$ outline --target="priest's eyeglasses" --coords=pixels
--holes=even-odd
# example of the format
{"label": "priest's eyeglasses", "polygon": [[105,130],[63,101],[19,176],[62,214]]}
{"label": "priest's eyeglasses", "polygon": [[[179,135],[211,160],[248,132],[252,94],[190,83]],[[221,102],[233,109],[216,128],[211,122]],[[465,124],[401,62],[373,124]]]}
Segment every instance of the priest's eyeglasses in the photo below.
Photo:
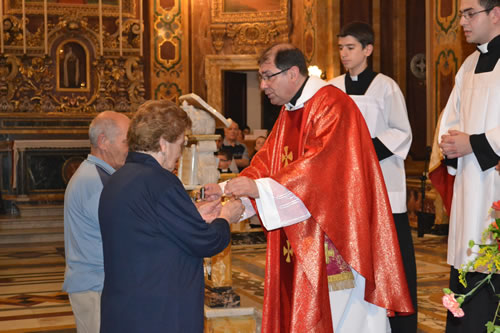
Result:
{"label": "priest's eyeglasses", "polygon": [[292,67],[290,67],[276,73],[270,74],[258,74],[258,77],[260,81],[269,81],[271,78],[283,73],[289,70]]}
{"label": "priest's eyeglasses", "polygon": [[488,12],[488,13],[494,8],[492,7],[493,8],[488,8],[483,10],[472,12],[474,11],[467,10],[463,12],[460,11],[458,14],[459,18],[463,18],[468,21],[470,20],[476,15],[483,12]]}

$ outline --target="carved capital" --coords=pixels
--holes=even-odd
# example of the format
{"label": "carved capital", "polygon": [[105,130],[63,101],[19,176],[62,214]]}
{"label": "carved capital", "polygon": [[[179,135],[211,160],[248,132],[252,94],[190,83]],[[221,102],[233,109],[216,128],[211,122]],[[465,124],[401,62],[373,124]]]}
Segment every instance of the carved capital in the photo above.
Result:
{"label": "carved capital", "polygon": [[211,26],[212,44],[217,53],[219,53],[222,51],[224,44],[224,38],[226,34],[226,25],[224,24],[215,24]]}

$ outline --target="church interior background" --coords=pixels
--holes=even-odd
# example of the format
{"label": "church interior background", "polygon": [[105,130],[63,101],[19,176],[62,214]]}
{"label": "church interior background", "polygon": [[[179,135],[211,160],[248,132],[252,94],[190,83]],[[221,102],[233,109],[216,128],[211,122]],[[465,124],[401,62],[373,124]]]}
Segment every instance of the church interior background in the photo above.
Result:
{"label": "church interior background", "polygon": [[[64,252],[62,220],[62,203],[66,183],[89,151],[87,131],[91,119],[99,112],[109,109],[131,115],[143,101],[150,99],[167,99],[178,103],[182,95],[195,93],[221,113],[255,129],[271,129],[274,118],[256,84],[257,57],[262,50],[277,42],[291,42],[303,50],[309,65],[319,66],[326,80],[342,74],[337,48],[337,35],[342,25],[354,21],[363,21],[372,24],[376,37],[375,51],[372,58],[373,69],[395,79],[405,95],[413,134],[413,143],[406,165],[408,192],[408,208],[412,226],[417,230],[419,213],[425,213],[434,220],[434,226],[414,236],[418,264],[419,328],[420,332],[442,332],[446,313],[440,306],[441,288],[447,285],[449,269],[445,259],[447,216],[440,197],[425,177],[436,121],[451,91],[455,74],[463,60],[473,50],[463,39],[458,24],[458,0],[359,0],[355,2],[342,0],[3,0],[0,9],[0,185],[3,213],[0,217],[0,332],[76,332],[67,296],[61,290],[64,271]],[[222,285],[231,285],[241,300],[240,308],[218,314],[215,308],[206,310],[207,332],[225,332],[224,327],[233,327],[232,332],[253,332],[259,330],[259,316],[262,305],[265,243],[262,232],[241,226],[234,228],[231,255],[212,261],[226,260],[232,269],[222,279]],[[233,96],[244,96],[235,101]]]}

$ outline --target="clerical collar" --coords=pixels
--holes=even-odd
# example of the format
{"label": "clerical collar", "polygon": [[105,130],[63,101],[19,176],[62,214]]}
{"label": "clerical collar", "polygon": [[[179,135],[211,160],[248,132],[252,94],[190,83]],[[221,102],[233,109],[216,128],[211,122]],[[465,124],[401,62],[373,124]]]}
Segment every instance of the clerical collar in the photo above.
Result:
{"label": "clerical collar", "polygon": [[300,96],[301,96],[307,81],[308,81],[309,77],[307,77],[300,88],[294,96],[287,104],[292,104],[290,105],[295,106],[296,103]]}
{"label": "clerical collar", "polygon": [[481,45],[478,45],[477,48],[479,50],[480,54],[475,70],[475,74],[490,72],[494,69],[500,57],[500,35],[498,35],[489,42]]}
{"label": "clerical collar", "polygon": [[376,77],[377,73],[372,71],[370,68],[366,68],[363,72],[356,76],[351,77],[349,73],[346,73],[345,78],[345,83],[346,93],[349,95],[363,95],[365,94],[374,78]]}

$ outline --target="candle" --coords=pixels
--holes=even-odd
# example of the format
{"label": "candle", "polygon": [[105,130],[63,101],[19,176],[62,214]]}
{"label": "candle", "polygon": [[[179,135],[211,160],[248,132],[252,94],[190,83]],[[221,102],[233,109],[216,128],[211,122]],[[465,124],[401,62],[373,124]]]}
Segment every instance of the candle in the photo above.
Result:
{"label": "candle", "polygon": [[99,37],[100,51],[100,55],[103,56],[103,31],[102,12],[102,0],[99,0],[98,4],[99,20]]}
{"label": "candle", "polygon": [[122,0],[119,0],[119,48],[120,58],[123,54],[122,37]]}
{"label": "candle", "polygon": [[140,37],[139,41],[140,45],[140,55],[142,58],[143,54],[143,0],[140,0],[139,3],[139,15],[140,33]]}
{"label": "candle", "polygon": [[3,1],[0,5],[0,53],[3,54],[4,52],[4,48],[3,31]]}
{"label": "candle", "polygon": [[47,56],[48,52],[48,28],[47,9],[47,0],[44,0],[44,33],[44,43],[45,53]]}
{"label": "candle", "polygon": [[26,54],[26,21],[25,4],[25,0],[22,0],[22,20],[23,38],[23,53]]}

